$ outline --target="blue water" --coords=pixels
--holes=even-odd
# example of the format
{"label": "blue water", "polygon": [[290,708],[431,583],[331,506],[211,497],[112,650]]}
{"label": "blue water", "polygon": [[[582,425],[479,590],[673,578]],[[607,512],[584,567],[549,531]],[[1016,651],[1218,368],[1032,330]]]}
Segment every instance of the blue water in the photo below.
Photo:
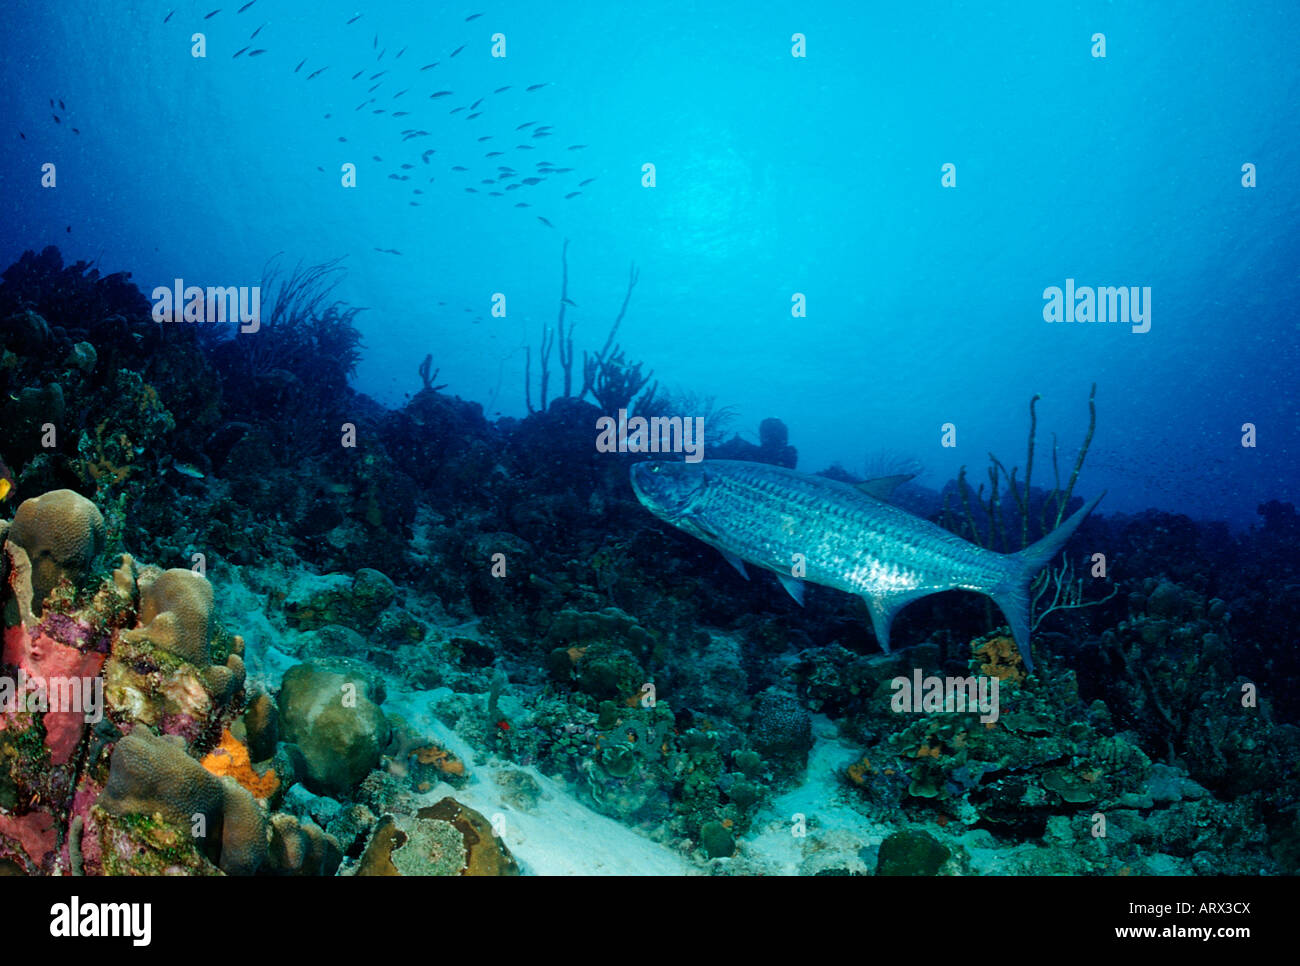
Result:
{"label": "blue water", "polygon": [[[760,418],[782,417],[806,471],[838,462],[855,472],[884,452],[917,458],[935,488],[966,464],[982,479],[988,451],[1023,464],[1029,396],[1039,392],[1040,446],[1058,432],[1067,466],[1086,428],[1089,384],[1097,382],[1098,429],[1079,492],[1109,491],[1103,511],[1155,507],[1250,524],[1260,501],[1297,498],[1296,317],[1300,10],[1295,4],[1125,4],[493,3],[486,6],[261,0],[240,15],[234,1],[52,4],[10,0],[1,11],[3,124],[0,128],[0,264],[50,243],[107,271],[130,270],[146,296],[156,284],[256,285],[268,257],[311,263],[345,255],[349,273],[337,294],[359,306],[367,346],[355,387],[394,407],[420,386],[416,364],[430,352],[449,391],[483,403],[489,415],[522,415],[524,350],[556,316],[562,239],[569,238],[569,289],[577,350],[602,346],[634,262],[641,273],[618,341],[666,386],[713,396],[739,413],[734,427],[754,439]],[[1151,287],[1151,327],[1044,322],[1043,289],[1077,283]],[[529,175],[540,160],[575,170],[491,198],[498,164]],[[340,186],[340,165],[357,165],[357,188]],[[40,187],[43,163],[56,164],[57,188]],[[940,446],[944,423],[957,426],[956,449]],[[1257,426],[1258,446],[1241,446],[1243,423]],[[794,293],[806,295],[807,318],[791,317]],[[790,55],[794,33],[806,34],[806,58]],[[190,55],[194,33],[205,34],[206,58]],[[491,315],[493,293],[506,295],[506,317]],[[1106,35],[1106,57],[1090,56],[1096,32]],[[955,164],[956,187],[941,186],[941,167]],[[449,111],[483,98],[480,117]],[[1242,187],[1245,163],[1256,165],[1257,187]],[[505,35],[506,57],[492,57],[493,34]],[[533,139],[527,121],[550,126],[551,137]],[[655,164],[656,186],[642,185],[644,164]],[[403,143],[404,128],[431,132]]]}

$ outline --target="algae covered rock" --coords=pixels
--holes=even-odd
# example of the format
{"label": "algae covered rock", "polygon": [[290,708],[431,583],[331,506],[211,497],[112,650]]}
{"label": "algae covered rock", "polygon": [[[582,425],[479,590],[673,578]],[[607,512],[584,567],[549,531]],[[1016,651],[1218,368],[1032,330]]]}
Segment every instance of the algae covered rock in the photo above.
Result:
{"label": "algae covered rock", "polygon": [[390,578],[375,569],[363,568],[350,577],[344,574],[302,577],[285,602],[285,609],[291,624],[301,630],[312,630],[331,624],[338,624],[363,633],[372,629],[396,596],[395,586]]}
{"label": "algae covered rock", "polygon": [[277,701],[281,738],[300,747],[305,767],[304,784],[316,794],[346,797],[351,794],[371,770],[379,764],[381,752],[390,739],[390,727],[379,705],[385,695],[366,667],[348,659],[333,658],[298,664],[286,671]]}
{"label": "algae covered rock", "polygon": [[898,876],[935,876],[951,856],[951,851],[926,832],[917,830],[906,830],[893,833],[885,838],[879,850],[876,874]]}
{"label": "algae covered rock", "polygon": [[387,814],[380,820],[360,861],[356,874],[363,876],[442,876],[455,875],[478,876],[513,876],[519,874],[518,866],[504,843],[494,835],[491,824],[482,814],[448,797],[431,806],[419,810],[414,816]]}

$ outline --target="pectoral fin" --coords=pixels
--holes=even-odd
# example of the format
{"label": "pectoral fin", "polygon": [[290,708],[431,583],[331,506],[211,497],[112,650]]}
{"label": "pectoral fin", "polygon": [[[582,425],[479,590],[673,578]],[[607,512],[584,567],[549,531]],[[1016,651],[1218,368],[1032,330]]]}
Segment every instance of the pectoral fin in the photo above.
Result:
{"label": "pectoral fin", "polygon": [[777,577],[781,584],[789,594],[800,606],[804,606],[804,582],[795,577],[777,573]]}

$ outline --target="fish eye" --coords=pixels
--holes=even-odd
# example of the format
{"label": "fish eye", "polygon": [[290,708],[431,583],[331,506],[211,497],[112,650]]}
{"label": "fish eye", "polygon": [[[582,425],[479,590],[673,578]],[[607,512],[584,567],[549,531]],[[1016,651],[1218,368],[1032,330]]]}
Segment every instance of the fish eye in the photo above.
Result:
{"label": "fish eye", "polygon": [[656,474],[661,472],[662,465],[658,463],[651,463],[649,470],[650,472]]}

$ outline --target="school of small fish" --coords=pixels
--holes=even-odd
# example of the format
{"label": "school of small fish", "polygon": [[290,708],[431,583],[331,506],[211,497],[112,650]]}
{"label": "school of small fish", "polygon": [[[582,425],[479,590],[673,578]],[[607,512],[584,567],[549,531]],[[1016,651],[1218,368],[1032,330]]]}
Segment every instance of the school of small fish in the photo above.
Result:
{"label": "school of small fish", "polygon": [[[443,51],[444,58],[429,60],[414,56],[410,66],[398,62],[408,48],[403,45],[384,67],[380,65],[388,51],[379,33],[355,26],[365,19],[365,13],[356,13],[339,25],[363,45],[366,34],[372,35],[369,49],[360,46],[369,65],[337,75],[334,83],[324,80],[327,89],[317,92],[324,98],[348,99],[347,91],[352,84],[365,84],[365,97],[348,112],[339,114],[337,124],[364,111],[373,118],[387,117],[411,126],[400,127],[396,149],[383,151],[386,163],[378,152],[369,156],[375,165],[398,165],[385,179],[401,184],[413,180],[406,172],[416,168],[415,160],[428,167],[426,184],[437,183],[438,149],[428,148],[404,161],[401,146],[430,137],[449,140],[459,133],[450,125],[472,124],[473,147],[484,149],[478,162],[446,165],[446,174],[464,177],[463,192],[495,198],[507,198],[507,192],[524,189],[536,192],[530,201],[513,200],[515,209],[530,208],[536,202],[559,204],[578,198],[595,177],[560,185],[560,191],[536,190],[548,183],[562,182],[577,169],[545,160],[516,160],[518,168],[494,162],[516,152],[535,151],[547,145],[535,143],[496,147],[487,143],[496,136],[481,129],[495,115],[517,110],[539,92],[551,85],[547,82],[524,85],[498,83],[489,90],[469,97],[441,86],[427,73],[463,54],[488,56],[493,31],[485,31],[477,43],[472,39]],[[245,37],[240,26],[241,40],[231,55],[231,60],[262,58],[265,63],[275,62],[275,53],[270,0],[260,0],[261,24]],[[199,23],[185,23],[184,15],[175,21],[189,35],[190,28],[214,31],[213,45],[233,19],[250,10],[259,0],[249,0],[231,14],[218,8],[194,17]],[[291,72],[302,82],[311,82],[330,71],[333,64],[315,64],[311,55],[298,60]],[[515,127],[514,132],[526,132],[530,143],[555,137],[555,126],[532,119]],[[335,134],[335,143],[367,142],[369,147],[378,147],[373,136],[362,136],[350,130],[345,134]],[[411,187],[410,207],[422,206],[423,189]],[[440,122],[442,98],[466,100],[451,107]],[[556,145],[560,151],[575,152],[585,149],[587,144]],[[475,12],[463,18],[463,25],[479,20],[484,14]],[[545,215],[535,215],[537,221],[548,228],[556,227]],[[269,27],[262,48],[251,43]],[[375,247],[377,253],[401,255],[396,249]],[[176,11],[169,9],[162,22],[172,22]],[[324,113],[324,120],[334,120],[335,113]],[[326,174],[329,166],[317,165],[317,169]],[[481,162],[491,163],[491,167],[477,168]],[[453,158],[450,150],[440,157]],[[399,106],[393,103],[406,96]]]}

